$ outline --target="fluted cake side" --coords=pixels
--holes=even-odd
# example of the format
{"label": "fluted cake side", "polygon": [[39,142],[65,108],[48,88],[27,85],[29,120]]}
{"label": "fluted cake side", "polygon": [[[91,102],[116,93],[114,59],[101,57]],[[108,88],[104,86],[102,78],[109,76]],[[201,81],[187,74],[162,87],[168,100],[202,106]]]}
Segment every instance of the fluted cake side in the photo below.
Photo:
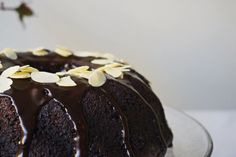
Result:
{"label": "fluted cake side", "polygon": [[[17,58],[8,57],[6,54],[0,57],[1,64],[3,67],[0,71],[0,87],[1,85],[1,79],[11,79],[12,81],[10,88],[0,92],[0,156],[15,156],[19,155],[32,157],[39,156],[43,156],[47,157],[52,156],[67,157],[71,156],[90,157],[164,157],[168,147],[172,146],[173,135],[167,123],[162,105],[160,101],[151,88],[148,81],[140,74],[123,62],[97,55],[80,56],[72,54],[68,55],[64,55],[55,51],[41,49],[42,52],[29,51],[22,53],[16,53]],[[54,83],[37,82],[32,77],[32,73],[19,70],[22,67],[26,65],[36,69],[58,75],[60,82]],[[96,83],[97,78],[90,78],[96,70],[103,71],[106,80],[101,84]],[[78,75],[69,75],[73,73],[66,72],[83,66],[88,66],[86,74],[77,72]],[[15,73],[8,76],[6,70],[15,66],[19,66],[19,68]],[[70,76],[69,86],[65,85],[67,78],[63,80],[61,75]],[[116,76],[116,75],[122,67],[127,66],[127,69],[123,70],[121,74]],[[110,66],[113,68],[112,63],[116,69],[104,69]],[[95,77],[102,73],[94,73]],[[46,53],[40,56],[39,53]]]}

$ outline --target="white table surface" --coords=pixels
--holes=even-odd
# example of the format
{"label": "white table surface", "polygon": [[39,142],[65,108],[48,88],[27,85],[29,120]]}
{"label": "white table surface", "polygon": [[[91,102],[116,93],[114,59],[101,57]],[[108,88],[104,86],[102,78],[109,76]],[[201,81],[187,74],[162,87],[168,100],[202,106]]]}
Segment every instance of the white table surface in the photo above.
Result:
{"label": "white table surface", "polygon": [[213,140],[214,146],[212,157],[236,157],[236,134],[235,136],[236,130],[236,110],[189,110],[185,110],[185,112],[193,117],[203,124],[207,130],[208,130],[211,135]]}

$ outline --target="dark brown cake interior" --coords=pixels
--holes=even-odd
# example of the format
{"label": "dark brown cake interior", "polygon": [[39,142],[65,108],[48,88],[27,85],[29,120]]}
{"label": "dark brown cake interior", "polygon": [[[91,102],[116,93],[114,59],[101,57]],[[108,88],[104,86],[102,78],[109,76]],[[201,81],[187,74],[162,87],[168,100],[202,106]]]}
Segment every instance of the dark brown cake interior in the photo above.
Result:
{"label": "dark brown cake interior", "polygon": [[76,130],[72,120],[70,118],[68,114],[65,110],[62,104],[57,101],[54,99],[52,99],[41,108],[37,118],[37,123],[29,148],[29,155],[30,157],[39,156],[71,156],[76,153],[76,141],[74,140],[77,136]]}
{"label": "dark brown cake interior", "polygon": [[16,111],[16,109],[10,97],[6,96],[0,95],[0,156],[4,157],[13,156],[17,155],[22,146],[20,142],[24,135],[21,126],[20,122],[19,115]]}

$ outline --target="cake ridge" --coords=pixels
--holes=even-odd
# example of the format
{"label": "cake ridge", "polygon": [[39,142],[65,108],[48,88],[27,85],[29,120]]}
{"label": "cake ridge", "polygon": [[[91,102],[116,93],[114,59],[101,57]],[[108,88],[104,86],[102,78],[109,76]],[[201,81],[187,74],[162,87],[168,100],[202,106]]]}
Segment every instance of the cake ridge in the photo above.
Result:
{"label": "cake ridge", "polygon": [[[109,156],[113,155],[118,157],[119,154],[113,154],[112,150],[119,152],[121,156],[130,157],[132,155],[129,148],[127,147],[126,136],[124,130],[126,130],[123,120],[117,107],[115,107],[114,102],[106,94],[102,89],[91,87],[87,92],[84,97],[82,101],[83,111],[86,121],[89,127],[89,144],[88,155],[89,157],[98,156]],[[112,145],[113,147],[109,146]]]}
{"label": "cake ridge", "polygon": [[127,120],[121,109],[115,100],[105,89],[101,88],[102,91],[107,94],[107,97],[114,103],[114,107],[116,108],[120,115],[125,129],[124,128],[125,140],[126,144],[129,151],[130,156],[133,157],[135,156],[131,146],[129,138],[130,138],[130,134],[129,132]]}
{"label": "cake ridge", "polygon": [[[77,143],[78,131],[77,131],[73,121],[67,111],[64,105],[60,102],[54,98],[53,98],[42,106],[41,107],[40,111],[37,116],[37,121],[34,133],[32,138],[30,142],[30,146],[28,152],[28,154],[24,154],[24,156],[34,157],[35,156],[72,156],[76,154],[77,152]],[[63,149],[63,148],[68,148],[64,150]],[[57,148],[59,149],[54,149]]]}
{"label": "cake ridge", "polygon": [[132,72],[127,72],[125,76],[125,79],[129,81],[129,82],[133,87],[131,88],[135,88],[135,89],[142,97],[144,99],[150,104],[157,116],[159,120],[159,122],[161,129],[163,132],[163,137],[165,140],[168,147],[172,145],[173,135],[169,127],[165,118],[165,115],[164,110],[162,106],[162,104],[160,100],[151,90],[152,90],[150,87],[143,83],[139,83],[136,81],[141,81],[138,76],[137,78]]}
{"label": "cake ridge", "polygon": [[159,117],[153,107],[142,95],[142,94],[133,87],[126,82],[128,80],[122,81],[124,80],[118,80],[118,81],[114,79],[112,79],[112,80],[124,85],[129,88],[138,95],[139,95],[139,96],[144,102],[153,112],[156,118],[158,127],[160,131],[161,137],[164,142],[167,148],[168,146],[168,144],[167,144],[162,131],[164,131],[160,128],[162,128],[160,124],[160,120]]}
{"label": "cake ridge", "polygon": [[[154,116],[156,120],[158,119],[154,112],[149,112],[152,111],[153,111],[152,107],[141,97],[140,96],[137,92],[128,85],[126,83],[122,83],[123,81],[113,79],[109,79],[105,85],[103,86],[103,90],[104,89],[111,94],[111,92],[112,92],[110,87],[113,87],[113,89],[115,85],[113,84],[114,82],[120,85],[119,86],[119,87],[126,88],[126,92],[128,90],[132,91],[132,95],[136,97],[134,98],[140,99],[140,106],[142,103],[142,105],[146,107],[146,108],[149,113],[149,115],[150,117],[153,113],[153,117]],[[167,149],[167,146],[164,139],[162,135],[160,134],[158,135],[161,135],[158,139],[161,140],[158,142],[161,142],[161,147],[159,151],[161,151],[158,153],[166,154],[165,153]],[[158,123],[158,121],[155,122],[155,127],[157,127],[158,132],[161,133],[160,127]],[[119,88],[120,89],[116,91],[125,92],[125,89],[122,90]],[[122,104],[123,106],[124,104],[117,102],[118,105]],[[132,106],[136,108],[138,107],[136,103],[136,106]],[[116,96],[112,96],[118,98],[117,94]],[[128,116],[125,118],[128,118],[129,115],[125,115]],[[136,154],[134,155],[138,156],[140,155]],[[113,95],[116,93],[112,93]],[[123,112],[125,111],[123,108]],[[134,118],[138,118],[140,117],[136,117]],[[131,127],[129,124],[129,128]],[[152,138],[156,138],[158,137],[154,137]],[[125,97],[122,98],[125,99]],[[115,100],[118,101],[118,99]],[[144,111],[145,110],[141,111],[144,112]],[[127,103],[126,105],[128,105]],[[158,154],[160,155],[162,154]],[[130,112],[131,114],[131,111]],[[133,148],[134,150],[134,147]]]}

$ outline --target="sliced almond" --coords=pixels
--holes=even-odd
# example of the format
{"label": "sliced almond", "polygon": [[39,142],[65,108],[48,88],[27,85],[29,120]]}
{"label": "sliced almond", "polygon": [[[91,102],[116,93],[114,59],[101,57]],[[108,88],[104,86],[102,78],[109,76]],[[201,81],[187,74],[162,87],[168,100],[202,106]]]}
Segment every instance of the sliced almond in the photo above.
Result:
{"label": "sliced almond", "polygon": [[94,70],[89,77],[88,83],[92,86],[95,87],[99,87],[103,85],[106,81],[106,77],[103,72],[95,70]]}
{"label": "sliced almond", "polygon": [[115,78],[121,77],[122,75],[122,69],[120,68],[109,68],[105,69],[105,72]]}
{"label": "sliced almond", "polygon": [[98,68],[95,70],[103,72],[106,68],[107,67],[103,66]]}
{"label": "sliced almond", "polygon": [[76,86],[76,83],[72,80],[70,76],[65,76],[67,77],[63,77],[56,83],[58,86],[67,87],[71,87]]}
{"label": "sliced almond", "polygon": [[89,66],[79,66],[81,67],[77,67],[69,70],[68,73],[68,74],[72,74],[79,73],[86,71],[89,69]]}
{"label": "sliced almond", "polygon": [[121,67],[121,71],[124,72],[129,72],[131,70],[129,69],[122,69]]}
{"label": "sliced almond", "polygon": [[9,48],[6,48],[2,50],[0,54],[4,54],[7,58],[14,60],[18,59],[17,58],[17,55],[15,51],[13,49]]}
{"label": "sliced almond", "polygon": [[44,56],[48,54],[48,50],[47,52],[43,47],[39,47],[41,48],[38,48],[31,50],[33,55],[38,56]]}
{"label": "sliced almond", "polygon": [[118,63],[110,63],[112,64],[108,64],[98,68],[96,70],[100,71],[104,71],[105,69],[109,69],[110,68],[122,66],[122,64]]}
{"label": "sliced almond", "polygon": [[8,85],[12,85],[13,81],[11,79],[3,77],[4,76],[0,76],[0,84],[3,85],[3,84]]}
{"label": "sliced almond", "polygon": [[0,93],[2,93],[10,89],[13,82],[11,79],[4,77],[0,76]]}
{"label": "sliced almond", "polygon": [[124,65],[120,63],[111,63],[113,64],[108,64],[97,69],[96,70],[100,71],[104,71],[108,74],[115,78],[121,77],[122,79],[123,75],[123,72],[128,71],[130,71],[130,69],[127,69],[131,67],[130,65]]}
{"label": "sliced almond", "polygon": [[92,71],[85,71],[81,73],[77,76],[87,79],[89,79],[89,78],[92,73]]}
{"label": "sliced almond", "polygon": [[59,81],[60,79],[57,75],[52,73],[41,71],[37,72],[32,72],[31,75],[32,80],[36,82],[43,83],[55,83]]}
{"label": "sliced almond", "polygon": [[0,61],[0,69],[4,68],[3,67],[2,63]]}
{"label": "sliced almond", "polygon": [[130,71],[131,66],[129,65],[125,65],[127,66],[117,67],[118,68],[123,72],[127,72]]}
{"label": "sliced almond", "polygon": [[37,69],[32,67],[28,65],[27,65],[20,67],[19,71],[20,70],[22,72],[30,73],[38,71]]}
{"label": "sliced almond", "polygon": [[114,63],[112,60],[106,59],[95,59],[91,61],[91,63],[100,65],[104,65]]}
{"label": "sliced almond", "polygon": [[132,67],[129,65],[125,65],[120,68],[124,69],[130,69]]}
{"label": "sliced almond", "polygon": [[1,76],[5,77],[9,77],[15,73],[20,69],[20,66],[13,66],[8,68],[2,72]]}
{"label": "sliced almond", "polygon": [[73,53],[75,54],[74,55],[78,57],[101,57],[102,56],[101,53],[97,52],[82,51],[77,51]]}
{"label": "sliced almond", "polygon": [[67,74],[67,72],[65,71],[61,71],[63,72],[57,72],[56,75],[61,76],[63,76]]}
{"label": "sliced almond", "polygon": [[18,72],[14,73],[14,74],[10,76],[10,78],[17,79],[21,79],[30,78],[31,77],[30,73],[26,72]]}
{"label": "sliced almond", "polygon": [[122,68],[121,69],[122,72],[126,72],[130,71],[130,69],[126,69]]}
{"label": "sliced almond", "polygon": [[56,53],[64,57],[68,57],[72,55],[72,51],[70,49],[63,47],[57,47],[55,50]]}
{"label": "sliced almond", "polygon": [[10,87],[12,86],[1,85],[0,89],[0,93],[2,93],[12,88]]}
{"label": "sliced almond", "polygon": [[119,63],[113,63],[105,65],[105,68],[109,68],[120,67],[124,65],[120,63]]}

